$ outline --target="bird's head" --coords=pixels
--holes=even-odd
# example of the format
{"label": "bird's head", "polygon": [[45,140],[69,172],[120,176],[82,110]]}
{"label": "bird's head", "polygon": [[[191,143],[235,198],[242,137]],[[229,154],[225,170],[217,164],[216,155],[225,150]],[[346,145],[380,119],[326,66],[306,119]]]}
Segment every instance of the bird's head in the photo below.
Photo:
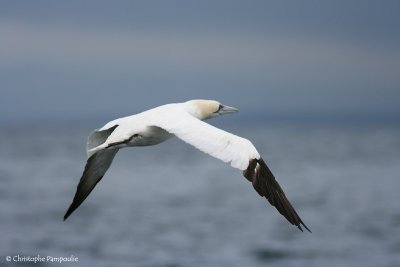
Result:
{"label": "bird's head", "polygon": [[238,109],[225,105],[224,105],[217,101],[213,100],[190,100],[185,103],[188,111],[190,113],[197,118],[203,120],[213,118],[220,115],[234,113],[239,111]]}

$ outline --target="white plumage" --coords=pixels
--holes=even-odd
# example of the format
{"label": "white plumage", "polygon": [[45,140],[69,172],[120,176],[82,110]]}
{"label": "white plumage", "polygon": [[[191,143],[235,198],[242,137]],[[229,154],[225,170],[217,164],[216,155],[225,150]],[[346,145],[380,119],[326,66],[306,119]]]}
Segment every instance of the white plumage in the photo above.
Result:
{"label": "white plumage", "polygon": [[103,176],[111,164],[115,155],[120,148],[131,146],[146,146],[158,144],[174,136],[195,147],[203,152],[228,163],[233,167],[243,171],[245,177],[252,182],[255,189],[262,196],[266,197],[273,206],[293,224],[301,228],[300,223],[308,230],[287,199],[281,188],[253,145],[250,141],[215,127],[203,121],[224,114],[238,112],[236,108],[225,106],[216,101],[210,100],[193,100],[183,103],[177,103],[160,106],[141,113],[111,121],[89,135],[87,147],[88,160],[73,201],[64,217],[64,220],[83,202]]}

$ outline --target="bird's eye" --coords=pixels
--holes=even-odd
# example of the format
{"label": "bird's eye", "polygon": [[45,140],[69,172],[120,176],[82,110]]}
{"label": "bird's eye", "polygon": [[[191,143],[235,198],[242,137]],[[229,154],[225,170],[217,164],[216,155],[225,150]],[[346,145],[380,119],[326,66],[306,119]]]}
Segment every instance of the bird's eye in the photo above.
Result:
{"label": "bird's eye", "polygon": [[224,106],[221,104],[219,104],[218,108],[215,112],[214,110],[214,113],[218,113]]}
{"label": "bird's eye", "polygon": [[218,113],[224,106],[221,104],[220,103],[218,109],[213,113]]}

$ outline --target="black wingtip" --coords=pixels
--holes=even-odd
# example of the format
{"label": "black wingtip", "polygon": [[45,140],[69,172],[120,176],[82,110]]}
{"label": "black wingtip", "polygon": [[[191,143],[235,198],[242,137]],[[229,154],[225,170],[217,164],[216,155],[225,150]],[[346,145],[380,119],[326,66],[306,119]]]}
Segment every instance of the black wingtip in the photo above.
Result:
{"label": "black wingtip", "polygon": [[106,172],[110,166],[114,157],[118,150],[119,149],[112,149],[108,150],[104,150],[97,152],[90,157],[87,161],[84,171],[80,180],[77,187],[73,200],[64,216],[64,221],[80,206],[93,190],[97,184],[103,177]]}
{"label": "black wingtip", "polygon": [[76,208],[74,208],[72,204],[71,205],[68,209],[63,218],[63,221],[65,221],[72,213]]}
{"label": "black wingtip", "polygon": [[277,209],[279,213],[285,217],[291,224],[297,227],[300,231],[304,232],[303,227],[309,232],[312,233],[310,229],[304,224],[300,217],[287,198],[281,187],[275,178],[271,171],[262,158],[256,159],[251,159],[248,166],[246,170],[243,171],[243,175],[252,183],[254,188],[260,195],[265,197],[269,202],[273,206]]}
{"label": "black wingtip", "polygon": [[302,222],[303,227],[310,233],[312,233],[312,231]]}
{"label": "black wingtip", "polygon": [[300,231],[304,232],[302,226],[310,233],[312,233],[312,231],[301,221],[297,226],[299,230],[302,230]]}

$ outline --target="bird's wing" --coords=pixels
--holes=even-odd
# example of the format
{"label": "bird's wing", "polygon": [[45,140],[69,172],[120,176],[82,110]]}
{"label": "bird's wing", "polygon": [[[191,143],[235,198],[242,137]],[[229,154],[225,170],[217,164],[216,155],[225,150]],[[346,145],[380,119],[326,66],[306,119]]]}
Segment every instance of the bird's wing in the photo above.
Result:
{"label": "bird's wing", "polygon": [[260,156],[253,144],[248,140],[217,128],[194,117],[188,114],[176,113],[167,113],[159,114],[151,120],[150,124],[162,128],[205,153],[223,161],[231,163],[232,167],[237,168],[243,171],[243,175],[250,181],[257,192],[268,200],[270,204],[276,208],[291,224],[295,225],[302,231],[301,224],[309,231],[308,227],[305,225],[285,195],[281,187],[268,167]]}
{"label": "bird's wing", "polygon": [[265,197],[271,205],[275,207],[290,223],[298,227],[302,231],[302,226],[310,232],[309,228],[306,226],[293,207],[287,198],[284,192],[272,173],[262,158],[258,159],[254,159],[250,160],[249,165],[247,169],[243,171],[243,175],[251,182],[254,188],[260,196]]}
{"label": "bird's wing", "polygon": [[113,132],[118,126],[118,124],[117,124],[113,126],[112,127],[101,130],[96,130],[91,133],[88,138],[87,145],[87,153],[88,157],[92,156],[94,152],[90,151],[95,148],[104,143],[107,139]]}
{"label": "bird's wing", "polygon": [[165,113],[153,118],[148,121],[148,124],[159,127],[178,137],[178,138],[195,147],[201,151],[225,162],[230,163],[232,167],[242,170],[247,168],[250,159],[261,157],[250,141],[244,138],[235,135],[215,127],[196,118],[186,113],[173,114]]}
{"label": "bird's wing", "polygon": [[82,176],[78,185],[73,201],[67,211],[64,217],[65,221],[71,213],[78,208],[91,192],[104,175],[109,168],[115,156],[119,149],[105,149],[97,152],[91,156],[88,159]]}

